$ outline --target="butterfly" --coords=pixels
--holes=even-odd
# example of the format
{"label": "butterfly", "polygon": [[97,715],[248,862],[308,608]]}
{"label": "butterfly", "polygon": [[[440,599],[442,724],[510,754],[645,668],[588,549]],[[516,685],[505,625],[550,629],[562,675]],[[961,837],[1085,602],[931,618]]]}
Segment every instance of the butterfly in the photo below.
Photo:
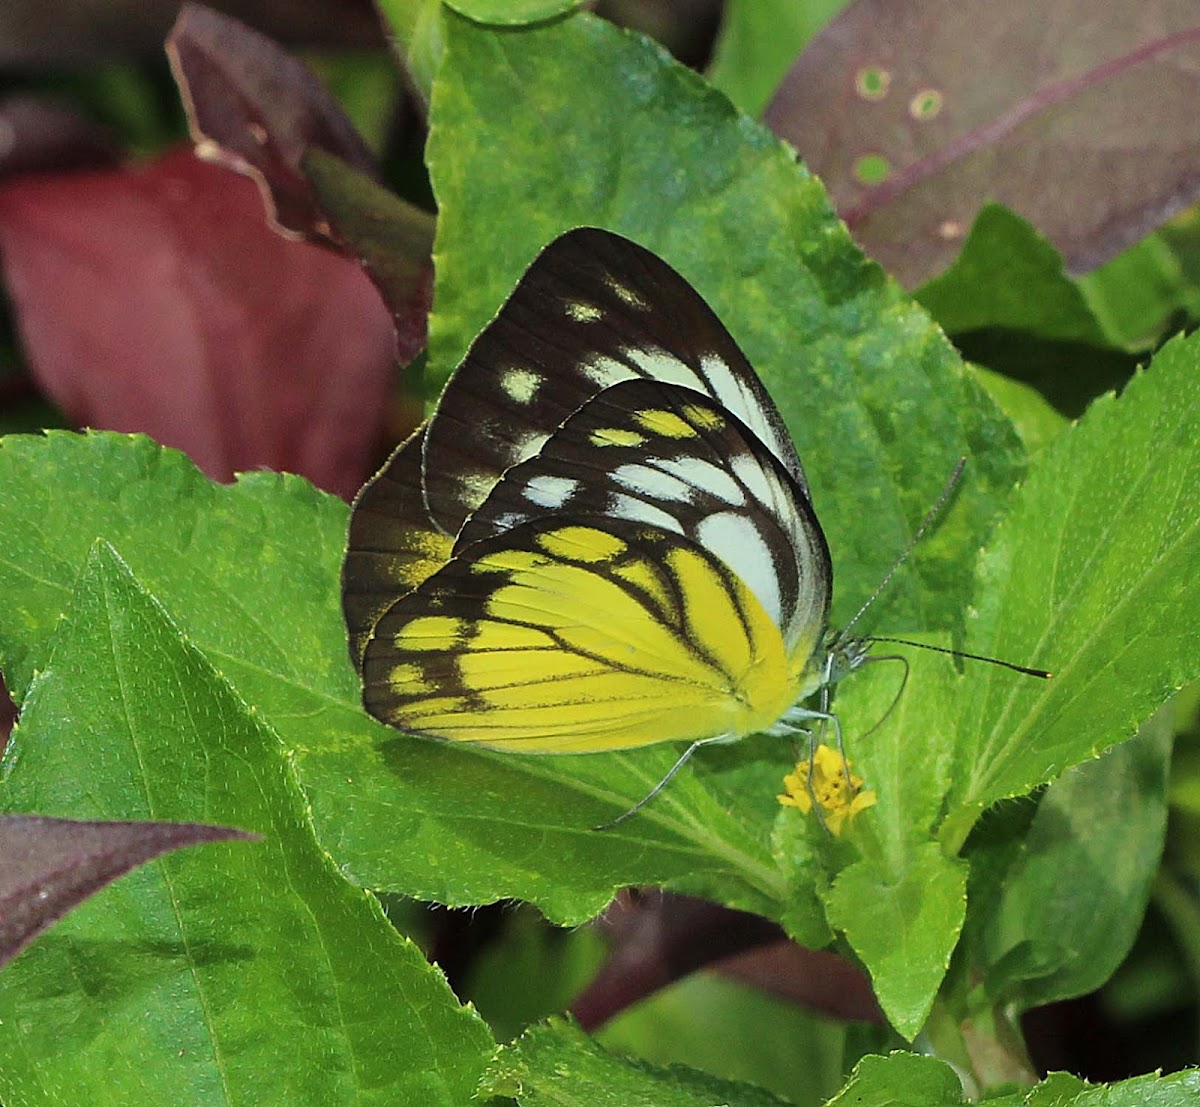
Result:
{"label": "butterfly", "polygon": [[[343,574],[343,605],[352,658],[362,677],[364,706],[373,717],[402,731],[484,748],[525,753],[580,753],[629,749],[662,742],[689,743],[668,778],[700,747],[763,732],[791,734],[828,718],[828,687],[864,662],[869,640],[829,631],[833,565],[800,462],[777,408],[733,338],[693,287],[659,257],[624,237],[597,228],[577,228],[547,244],[449,380],[431,417],[402,445],[353,502]],[[823,689],[819,707],[803,704]]]}

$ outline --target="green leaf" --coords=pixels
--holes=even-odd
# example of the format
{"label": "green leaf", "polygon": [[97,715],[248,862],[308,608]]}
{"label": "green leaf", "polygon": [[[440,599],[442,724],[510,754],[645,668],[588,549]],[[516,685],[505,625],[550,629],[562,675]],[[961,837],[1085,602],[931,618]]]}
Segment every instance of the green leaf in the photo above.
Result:
{"label": "green leaf", "polygon": [[479,23],[503,26],[516,26],[548,20],[572,10],[580,5],[584,0],[446,0],[446,5],[461,15]]}
{"label": "green leaf", "polygon": [[[886,1057],[868,1056],[859,1063],[845,1087],[829,1101],[827,1107],[959,1107],[966,1102],[959,1079],[948,1065],[931,1057],[895,1052]],[[1184,1107],[1193,1103],[1200,1088],[1200,1070],[1193,1069],[1167,1076],[1149,1075],[1105,1085],[1093,1085],[1066,1073],[1054,1073],[1036,1087],[985,1099],[992,1107]]]}
{"label": "green leaf", "polygon": [[933,1058],[907,1053],[895,1052],[886,1057],[868,1055],[859,1062],[844,1088],[829,1101],[828,1107],[960,1107],[964,1102],[961,1082],[949,1066]]}
{"label": "green leaf", "polygon": [[1068,424],[1068,420],[1048,403],[1041,393],[1031,386],[983,367],[971,367],[974,377],[1012,422],[1017,431],[1028,454],[1032,456],[1047,447]]}
{"label": "green leaf", "polygon": [[1193,210],[1138,242],[1080,280],[1081,289],[1112,342],[1131,349],[1143,349],[1200,317],[1200,215]]}
{"label": "green leaf", "polygon": [[706,76],[713,86],[721,90],[740,110],[753,117],[760,115],[792,63],[812,36],[846,4],[847,0],[730,0],[724,7],[721,28]]}
{"label": "green leaf", "polygon": [[893,1026],[904,1037],[912,1039],[923,1026],[950,961],[966,910],[966,863],[945,856],[936,841],[914,849],[902,868],[896,869],[869,857],[859,860],[840,872],[826,900],[830,924],[841,930],[869,970],[879,1001]]}
{"label": "green leaf", "polygon": [[1093,398],[1124,384],[1137,366],[1136,357],[1112,346],[1079,286],[1065,274],[1062,256],[1031,224],[1001,205],[991,204],[981,210],[960,255],[946,272],[925,284],[915,295],[952,338],[963,357],[1035,387],[1064,414],[1078,416]]}
{"label": "green leaf", "polygon": [[[881,579],[945,484],[959,455],[972,455],[972,467],[951,515],[916,554],[874,615],[884,625],[960,629],[971,590],[971,564],[1023,462],[1013,430],[964,370],[936,326],[858,250],[831,210],[822,187],[766,129],[737,114],[725,98],[650,43],[585,14],[544,27],[500,34],[448,15],[445,59],[433,96],[428,159],[439,208],[436,309],[430,321],[430,377],[443,381],[545,242],[575,225],[600,225],[632,237],[661,255],[693,283],[727,325],[771,391],[796,439],[832,549],[837,576],[835,617],[847,619]],[[604,88],[603,99],[563,96],[568,87]]]}
{"label": "green leaf", "polygon": [[[970,694],[970,674],[959,676],[947,657],[931,653],[912,653],[906,675],[895,666],[873,665],[838,688],[838,712],[853,771],[864,778],[864,787],[876,793],[876,805],[856,817],[843,837],[862,852],[830,850],[829,836],[794,809],[782,809],[777,818],[775,847],[781,864],[797,888],[816,886],[824,895],[829,924],[842,931],[869,972],[880,1004],[898,1031],[910,1040],[921,1028],[943,978],[964,920],[965,864],[944,854],[932,835],[950,788],[954,741],[963,699]],[[790,916],[784,923],[800,940],[818,944]],[[825,890],[825,871],[837,873],[830,891]],[[798,905],[805,901],[797,890],[791,901]]]}
{"label": "green leaf", "polygon": [[107,544],[98,542],[87,561],[46,661],[30,691],[6,758],[5,808],[71,816],[213,822],[256,830],[262,843],[221,844],[165,857],[132,873],[74,911],[0,974],[0,1088],[7,1103],[142,1104],[165,1094],[180,1102],[464,1103],[493,1045],[484,1024],[454,999],[439,972],[389,926],[373,896],[347,884],[311,834],[304,795],[277,738],[251,713]]}
{"label": "green leaf", "polygon": [[548,1107],[586,1104],[590,1107],[710,1107],[714,1104],[735,1104],[739,1107],[774,1107],[786,1102],[752,1085],[737,1084],[681,1067],[663,1069],[609,1055],[573,1024],[558,1018],[526,1032],[518,1041],[499,1050],[481,1086],[481,1093],[513,1097],[524,1107]]}
{"label": "green leaf", "polygon": [[163,599],[205,651],[221,667],[243,665],[242,696],[280,717],[298,713],[293,696],[301,693],[312,713],[332,698],[351,706],[358,696],[354,673],[345,656],[336,581],[347,516],[346,505],[296,477],[267,473],[247,474],[231,486],[209,482],[185,456],[140,436],[50,433],[39,437],[9,437],[0,442],[0,516],[4,521],[0,547],[0,576],[6,601],[0,626],[0,654],[10,691],[22,698],[92,545],[99,536],[113,542],[147,588]]}
{"label": "green leaf", "polygon": [[1194,495],[1200,473],[1200,336],[1169,343],[1119,398],[1105,397],[1041,456],[980,565],[980,612],[970,644],[975,651],[1043,666],[1055,673],[1051,681],[1017,680],[996,666],[972,673],[974,693],[964,715],[945,838],[959,842],[980,808],[1007,796],[1020,795],[1128,736],[1178,689],[1200,675],[1200,630],[1194,617],[1200,597],[1200,499]]}
{"label": "green leaf", "polygon": [[843,1082],[842,1058],[846,1036],[845,1024],[812,1012],[799,1003],[777,997],[716,972],[695,972],[622,1012],[598,1030],[597,1039],[607,1050],[661,1064],[682,1063],[727,1079],[753,1082],[803,1107],[819,1107]]}
{"label": "green leaf", "polygon": [[[1168,719],[1160,713],[1137,737],[1110,750],[1099,759],[1074,767],[1053,783],[1041,799],[1015,863],[1007,870],[998,900],[971,907],[987,913],[981,948],[969,959],[977,966],[986,966],[988,995],[994,1001],[1016,1002],[1020,1011],[1099,989],[1124,959],[1138,933],[1161,855],[1166,825],[1166,786],[1172,734]],[[1014,960],[1027,969],[1006,980],[1004,960]]]}
{"label": "green leaf", "polygon": [[1106,336],[1079,287],[1066,275],[1061,254],[1027,220],[1000,204],[991,203],[980,210],[957,259],[943,273],[924,284],[914,295],[948,333],[955,334],[989,327],[1008,328],[1062,341],[1107,345]]}
{"label": "green leaf", "polygon": [[1053,1074],[1019,1101],[1021,1107],[1191,1107],[1200,1095],[1200,1070],[1193,1069],[1164,1076],[1153,1074],[1105,1085],[1092,1085],[1064,1073]]}

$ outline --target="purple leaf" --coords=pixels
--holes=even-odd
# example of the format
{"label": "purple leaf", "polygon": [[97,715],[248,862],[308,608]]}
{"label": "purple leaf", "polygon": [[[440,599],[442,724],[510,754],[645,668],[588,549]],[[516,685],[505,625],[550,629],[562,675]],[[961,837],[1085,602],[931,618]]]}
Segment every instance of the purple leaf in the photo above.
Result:
{"label": "purple leaf", "polygon": [[127,872],[165,852],[191,845],[230,840],[256,840],[259,836],[239,829],[198,824],[155,822],[99,822],[21,815],[0,817],[0,966],[13,958],[34,937],[89,896]]}
{"label": "purple leaf", "polygon": [[1169,0],[1120,0],[1100,6],[1089,0],[1021,0],[1000,6],[989,0],[857,0],[815,38],[792,68],[765,115],[769,126],[795,146],[810,169],[824,181],[839,212],[866,250],[911,288],[948,266],[983,202],[996,200],[1024,215],[1056,245],[1074,274],[1093,269],[1200,196],[1200,145],[1194,141],[1194,107],[1200,99],[1200,19],[1195,5]]}
{"label": "purple leaf", "polygon": [[336,235],[360,261],[391,312],[396,327],[398,360],[402,363],[410,362],[426,345],[428,314],[432,299],[433,272],[431,258],[435,223],[434,218],[324,151],[315,148],[305,158],[303,168]]}
{"label": "purple leaf", "polygon": [[362,173],[376,177],[375,161],[358,132],[320,80],[305,66],[270,39],[238,21],[199,4],[184,4],[165,46],[184,100],[198,153],[248,175],[259,185],[272,216],[282,230],[308,238],[330,238],[327,220],[300,167],[305,153],[314,146],[335,155]]}

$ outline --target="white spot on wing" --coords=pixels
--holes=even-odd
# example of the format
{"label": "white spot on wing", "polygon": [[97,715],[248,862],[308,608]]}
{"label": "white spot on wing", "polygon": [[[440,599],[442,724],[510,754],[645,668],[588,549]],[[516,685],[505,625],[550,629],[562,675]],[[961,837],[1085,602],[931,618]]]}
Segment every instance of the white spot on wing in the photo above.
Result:
{"label": "white spot on wing", "polygon": [[636,375],[624,364],[610,357],[602,355],[598,355],[594,358],[578,363],[578,370],[582,375],[593,383],[601,387],[606,387],[624,380],[635,379]]}
{"label": "white spot on wing", "polygon": [[528,432],[513,444],[514,455],[511,464],[525,460],[536,455],[551,435],[541,432]]}
{"label": "white spot on wing", "polygon": [[694,490],[690,484],[658,469],[639,464],[630,464],[617,467],[612,473],[612,481],[639,495],[652,499],[687,503],[692,501]]}
{"label": "white spot on wing", "polygon": [[665,510],[635,497],[620,493],[611,496],[606,505],[606,512],[611,516],[652,525],[674,533],[683,534],[683,527],[675,517]]}
{"label": "white spot on wing", "polygon": [[704,389],[704,383],[691,368],[678,358],[661,348],[642,349],[633,347],[622,350],[622,354],[648,377],[655,380],[676,384],[695,389]]}
{"label": "white spot on wing", "polygon": [[796,510],[790,496],[786,494],[776,475],[765,468],[750,453],[739,453],[730,458],[728,464],[735,477],[741,482],[753,498],[766,506],[774,515],[782,517],[792,514]]}
{"label": "white spot on wing", "polygon": [[710,353],[701,357],[701,372],[712,394],[754,432],[756,436],[783,461],[786,455],[782,452],[789,444],[782,443],[776,430],[772,425],[764,411],[762,403],[743,375],[736,372],[722,359]]}
{"label": "white spot on wing", "polygon": [[574,479],[550,474],[540,474],[530,479],[523,491],[524,498],[541,507],[551,509],[561,508],[574,494],[580,488],[580,482]]}
{"label": "white spot on wing", "polygon": [[768,615],[777,625],[781,625],[781,597],[778,577],[768,545],[749,518],[735,512],[723,512],[709,517],[701,522],[697,529],[697,538],[706,549],[726,563],[742,580],[759,601]]}
{"label": "white spot on wing", "polygon": [[540,374],[530,369],[513,367],[503,372],[500,378],[500,387],[509,398],[520,404],[528,404],[534,399],[543,379]]}
{"label": "white spot on wing", "polygon": [[492,525],[492,533],[497,534],[505,531],[525,522],[529,518],[525,515],[517,512],[505,512],[496,517]]}
{"label": "white spot on wing", "polygon": [[705,460],[687,455],[681,457],[657,460],[655,464],[665,472],[701,489],[731,504],[742,505],[747,501],[741,487],[728,471]]}

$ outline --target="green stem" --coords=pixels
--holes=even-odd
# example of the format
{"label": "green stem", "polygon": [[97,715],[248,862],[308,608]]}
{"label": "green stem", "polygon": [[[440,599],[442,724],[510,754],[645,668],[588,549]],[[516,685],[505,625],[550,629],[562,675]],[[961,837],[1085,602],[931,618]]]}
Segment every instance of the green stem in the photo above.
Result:
{"label": "green stem", "polygon": [[995,1086],[1015,1084],[1031,1087],[1037,1083],[1038,1076],[1029,1058],[1014,1009],[1010,1007],[983,1008],[973,1017],[959,1021],[940,998],[935,1004],[918,1044],[927,1052],[951,1065],[958,1072],[967,1096],[974,1099]]}

